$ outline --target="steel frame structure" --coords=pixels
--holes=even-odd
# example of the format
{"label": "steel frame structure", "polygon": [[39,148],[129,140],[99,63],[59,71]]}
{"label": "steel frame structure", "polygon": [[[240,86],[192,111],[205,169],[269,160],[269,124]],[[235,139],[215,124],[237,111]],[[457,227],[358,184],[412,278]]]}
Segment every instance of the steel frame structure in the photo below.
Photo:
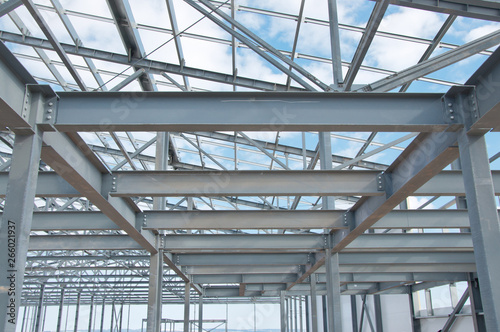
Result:
{"label": "steel frame structure", "polygon": [[[38,306],[34,327],[38,332],[44,305],[108,305],[141,304],[148,305],[147,331],[159,331],[162,322],[161,303],[185,303],[185,329],[189,329],[189,303],[196,297],[200,303],[199,327],[201,332],[203,319],[202,303],[281,303],[281,331],[299,330],[297,303],[305,306],[312,331],[318,332],[317,296],[326,295],[324,319],[329,332],[342,331],[341,295],[351,295],[354,330],[362,327],[367,295],[373,295],[376,312],[374,330],[383,331],[380,294],[411,294],[439,285],[468,282],[467,292],[458,300],[443,330],[449,330],[469,296],[476,331],[500,331],[500,263],[496,256],[500,227],[496,196],[500,194],[500,172],[489,167],[500,155],[488,155],[485,137],[500,130],[500,50],[491,51],[500,41],[498,30],[461,45],[441,42],[457,17],[498,21],[500,6],[497,1],[375,1],[365,28],[338,23],[337,1],[328,0],[328,21],[304,16],[304,0],[298,15],[228,2],[184,0],[186,6],[225,31],[226,39],[189,31],[175,11],[176,1],[165,1],[171,29],[137,23],[129,0],[108,0],[109,18],[67,9],[57,0],[45,5],[28,0],[10,0],[0,4],[0,16],[13,21],[22,33],[0,30],[0,184],[1,232],[0,285],[1,330],[14,332],[21,307]],[[385,12],[397,5],[449,14],[433,41],[379,30]],[[371,44],[376,37],[428,45],[417,64],[397,72],[363,65]],[[293,49],[281,51],[235,18],[236,11],[296,22]],[[232,73],[186,66],[184,40],[209,42],[232,50]],[[116,26],[125,52],[85,47],[72,21],[75,16]],[[329,28],[332,55],[328,58],[297,52],[301,26],[306,23]],[[237,50],[252,51],[285,76],[286,83],[238,75]],[[426,76],[478,53],[488,58],[466,82],[452,82]],[[174,41],[178,63],[155,60],[145,49],[140,31],[154,31]],[[339,31],[363,33],[352,59],[348,62],[340,53]],[[323,82],[304,66],[300,59],[332,65],[332,84]],[[445,93],[405,92],[414,80],[451,87]],[[355,157],[332,152],[332,138],[361,145]],[[56,14],[73,42],[60,42],[46,13]],[[31,33],[17,12],[26,9],[45,37]],[[20,61],[42,62],[51,74],[46,77],[28,71]],[[387,77],[364,84],[353,84],[360,71],[376,72]],[[408,197],[425,197],[428,201],[418,208],[408,209]],[[363,295],[361,327],[356,319],[356,295]],[[441,209],[423,210],[424,206],[441,198],[447,201]],[[371,156],[390,151],[387,163],[368,160]],[[395,140],[375,140],[378,132],[395,133]],[[280,134],[293,132],[297,141],[280,142]],[[203,81],[215,83],[214,89],[234,91],[205,91]],[[270,132],[272,139],[257,138],[252,132]],[[123,79],[112,87],[104,76]],[[438,44],[449,50],[433,56]],[[141,91],[121,91],[132,83]],[[413,319],[415,332],[420,330],[418,319]],[[313,136],[315,149],[305,144]]]}

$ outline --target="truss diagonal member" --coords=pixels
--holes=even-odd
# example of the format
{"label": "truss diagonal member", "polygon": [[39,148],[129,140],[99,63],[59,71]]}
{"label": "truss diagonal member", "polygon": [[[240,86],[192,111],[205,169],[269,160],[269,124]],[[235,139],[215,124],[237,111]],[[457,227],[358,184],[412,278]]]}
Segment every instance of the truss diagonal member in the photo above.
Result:
{"label": "truss diagonal member", "polygon": [[[248,36],[254,41],[256,42],[266,50],[290,66],[298,72],[303,75],[326,92],[332,89],[329,86],[322,82],[317,78],[313,76],[310,72],[306,70],[283,54],[278,50],[245,27],[245,26],[238,22],[206,0],[198,0],[213,11],[225,20]],[[227,30],[224,28],[227,32],[228,31],[232,36],[235,31],[231,29]],[[184,1],[192,2],[192,0],[186,0]],[[220,24],[214,21],[215,23]],[[234,37],[238,38],[237,36]]]}
{"label": "truss diagonal member", "polygon": [[238,132],[238,134],[247,140],[251,145],[255,147],[282,167],[287,170],[291,170],[290,169],[287,165],[282,162],[272,154],[266,150],[263,146],[252,139],[247,135],[242,132]]}
{"label": "truss diagonal member", "polygon": [[[454,15],[450,15],[443,24],[442,26],[420,59],[418,63],[420,63],[430,58],[430,57],[434,51],[438,46],[446,33],[452,25],[455,20],[458,17]],[[411,83],[412,82],[408,82],[401,87],[400,92],[405,92],[409,87]]]}
{"label": "truss diagonal member", "polygon": [[373,40],[380,24],[389,5],[390,0],[379,0],[375,5],[365,29],[352,60],[350,67],[346,75],[344,82],[344,86],[346,91],[350,90],[362,63]]}
{"label": "truss diagonal member", "polygon": [[[73,41],[77,46],[84,46],[76,30],[70,20],[59,0],[51,0],[52,3],[56,11],[60,18]],[[92,74],[102,90],[106,90],[105,84],[94,63],[90,58],[85,57],[83,58]]]}
{"label": "truss diagonal member", "polygon": [[[301,26],[304,20],[304,14],[305,0],[302,0],[301,3],[297,20],[297,24],[293,43],[292,50],[290,57],[292,61],[294,60],[300,31]],[[291,77],[289,76],[288,75],[286,83],[287,87],[290,87],[291,81]],[[290,65],[290,70],[292,70],[292,68]]]}
{"label": "truss diagonal member", "polygon": [[9,0],[0,4],[0,17],[1,17],[11,12],[23,4],[21,0]]}
{"label": "truss diagonal member", "polygon": [[[107,0],[107,2],[121,38],[130,60],[133,58],[142,58],[146,55],[140,36],[138,29],[136,28],[136,24],[128,0]],[[139,83],[144,91],[158,91],[152,75],[149,74],[139,81]],[[137,72],[138,67],[134,64],[134,68]],[[130,65],[129,61],[128,65]]]}
{"label": "truss diagonal member", "polygon": [[67,54],[49,27],[47,23],[37,8],[31,0],[22,0],[24,4],[42,31],[49,41],[53,48],[60,58],[75,81],[82,91],[87,91],[87,87],[72,63],[71,62]]}
{"label": "truss diagonal member", "polygon": [[494,32],[458,47],[445,53],[436,56],[399,72],[386,78],[384,78],[361,88],[360,90],[371,92],[384,92],[389,91],[399,86],[409,82],[446,67],[457,62],[467,58],[482,51],[500,44],[500,29]]}
{"label": "truss diagonal member", "polygon": [[[54,77],[59,83],[64,90],[69,90],[68,84],[62,76],[58,70],[44,50],[36,47],[33,47],[34,50],[45,64]],[[31,32],[18,15],[14,12],[10,12],[8,15],[21,32],[25,35],[31,35]]]}
{"label": "truss diagonal member", "polygon": [[[172,28],[173,35],[179,61],[179,63],[181,66],[185,64],[185,59],[181,42],[180,37],[180,31],[178,27],[176,15],[174,5],[172,0],[166,0],[166,3],[168,11],[169,18]],[[191,88],[188,78],[183,75],[184,87],[188,92]]]}
{"label": "truss diagonal member", "polygon": [[[264,51],[253,41],[249,39],[242,34],[235,31],[218,19],[208,11],[200,6],[192,0],[183,0],[204,15],[224,30],[239,40],[274,66],[285,74],[290,76],[305,88],[310,91],[316,91],[313,87],[296,74],[292,72],[278,61]],[[292,62],[286,57],[281,54],[279,56],[273,53],[274,55],[279,57],[283,61],[290,65],[293,64],[293,67],[299,72],[304,71],[301,67]],[[322,89],[326,91],[331,89],[329,87],[323,84]],[[240,24],[234,21],[235,25],[239,28]],[[227,19],[233,24],[232,20],[229,16]],[[280,52],[268,45],[270,47],[278,53]],[[297,70],[297,68],[301,68],[301,70]],[[315,80],[314,83],[318,84]],[[268,48],[268,51],[272,52]],[[243,26],[242,28],[246,30]]]}

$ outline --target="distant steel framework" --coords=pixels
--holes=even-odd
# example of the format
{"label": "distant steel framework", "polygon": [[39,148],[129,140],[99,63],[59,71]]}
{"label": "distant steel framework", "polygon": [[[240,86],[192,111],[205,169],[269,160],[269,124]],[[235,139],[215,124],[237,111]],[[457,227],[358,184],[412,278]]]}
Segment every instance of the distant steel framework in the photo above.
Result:
{"label": "distant steel framework", "polygon": [[[189,303],[200,302],[198,330],[202,332],[202,303],[280,303],[281,331],[318,331],[316,296],[324,296],[328,331],[342,331],[342,325],[358,329],[356,294],[365,298],[373,295],[376,315],[372,329],[382,332],[380,295],[394,294],[413,294],[437,286],[465,282],[469,285],[463,296],[452,300],[453,309],[442,331],[448,331],[469,297],[476,331],[500,331],[500,222],[497,208],[500,191],[500,171],[489,167],[500,155],[500,151],[487,151],[487,137],[500,129],[500,51],[490,51],[500,43],[500,30],[459,45],[441,41],[457,17],[500,22],[500,2],[479,0],[441,1],[368,1],[372,11],[364,28],[338,22],[337,0],[328,0],[328,21],[304,15],[305,0],[300,0],[300,12],[293,14],[227,1],[165,0],[169,28],[137,23],[129,0],[107,0],[110,17],[67,9],[57,0],[37,4],[30,0],[0,1],[1,22],[12,22],[20,31],[0,30],[0,192],[1,227],[0,234],[0,330],[15,331],[22,308],[35,308],[33,331],[40,332],[44,305],[59,306],[58,329],[64,304],[75,304],[77,319],[79,305],[110,306],[121,320],[124,304],[147,304],[147,331],[160,331],[162,320],[161,303],[185,303],[184,331],[189,331]],[[449,15],[432,40],[379,30],[385,12],[397,5]],[[428,46],[418,63],[398,72],[363,64],[376,37]],[[293,48],[283,50],[238,21],[237,12],[294,22]],[[227,47],[232,56],[231,72],[189,66],[185,61],[186,39]],[[78,18],[115,27],[125,49],[116,52],[85,46],[72,20]],[[282,83],[239,74],[236,60],[239,50],[256,53],[273,70],[285,75]],[[297,48],[304,23],[329,29],[331,56],[326,58]],[[487,59],[465,83],[427,76],[478,53]],[[190,32],[174,8],[187,6],[225,32],[226,38]],[[175,43],[176,63],[156,60],[140,39],[144,31],[154,32]],[[356,32],[361,36],[352,59],[341,57],[340,31]],[[414,81],[447,86],[445,93],[406,92]],[[328,65],[332,73],[331,82],[323,82],[302,61]],[[352,322],[342,322],[341,295],[351,295]],[[353,143],[357,148],[356,155],[337,154],[332,140]],[[368,84],[354,84],[361,71],[384,76]],[[408,206],[408,197],[421,197],[424,203],[415,209]],[[58,39],[60,25],[68,31],[65,42]],[[413,308],[413,331],[422,331]],[[433,202],[444,202],[439,209],[422,209]],[[28,30],[34,21],[44,36]],[[44,70],[34,71],[28,64],[42,65]],[[307,322],[297,321],[304,308]],[[59,24],[47,20],[48,15],[58,18]],[[432,302],[428,299],[427,312],[432,311]],[[433,55],[438,46],[446,51]],[[385,158],[369,159],[386,152]],[[380,139],[379,133],[394,134]]]}

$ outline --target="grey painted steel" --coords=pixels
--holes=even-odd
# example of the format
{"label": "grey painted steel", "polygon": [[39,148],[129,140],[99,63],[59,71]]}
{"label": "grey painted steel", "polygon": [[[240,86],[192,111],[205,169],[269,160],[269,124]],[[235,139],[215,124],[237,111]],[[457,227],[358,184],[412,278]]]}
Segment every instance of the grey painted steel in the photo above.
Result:
{"label": "grey painted steel", "polygon": [[286,292],[282,291],[280,293],[280,331],[282,332],[286,332],[288,328],[287,319],[287,312],[285,306],[285,293]]}
{"label": "grey painted steel", "polygon": [[468,284],[470,303],[471,310],[474,327],[474,332],[479,332],[486,331],[485,319],[483,313],[483,307],[481,298],[480,289],[477,277],[477,275],[470,273],[468,276]]}
{"label": "grey painted steel", "polygon": [[5,15],[14,10],[23,4],[21,0],[10,0],[1,4],[0,5],[0,17],[4,16]]}
{"label": "grey painted steel", "polygon": [[370,84],[362,88],[362,90],[367,91],[386,92],[404,84],[448,66],[452,64],[467,58],[482,51],[500,44],[500,31],[496,31],[489,34],[465,44],[454,49],[433,57],[418,64],[410,67],[393,75]]}
{"label": "grey painted steel", "polygon": [[198,332],[203,332],[203,291],[202,294],[199,295],[199,302],[198,319]]}
{"label": "grey painted steel", "polygon": [[93,321],[94,315],[93,317],[94,311],[94,295],[92,295],[91,298],[89,314],[88,332],[92,332],[93,328]]}
{"label": "grey painted steel", "polygon": [[464,292],[462,296],[454,308],[448,319],[445,324],[441,330],[443,332],[449,332],[451,329],[457,318],[457,314],[460,313],[460,312],[465,304],[465,303],[469,298],[469,288],[467,288]]}
{"label": "grey painted steel", "polygon": [[340,288],[339,257],[338,253],[332,254],[331,249],[327,247],[326,252],[325,265],[326,269],[327,299],[328,321],[328,331],[331,332],[341,331],[342,329],[341,297]]}
{"label": "grey painted steel", "polygon": [[30,0],[22,0],[25,6],[51,44],[54,50],[61,59],[65,65],[70,74],[73,78],[82,91],[87,91],[87,87],[69,58],[67,54],[64,50],[60,44],[52,31],[34,3]]}
{"label": "grey painted steel", "polygon": [[76,307],[75,312],[75,316],[74,327],[73,331],[76,332],[78,331],[79,312],[80,310],[81,292],[78,292],[77,299]]}
{"label": "grey painted steel", "polygon": [[[294,73],[260,48],[261,47],[265,49],[287,64],[291,66],[307,78],[327,92],[330,88],[316,78],[297,64],[289,59],[269,44],[265,42],[249,30],[213,5],[209,1],[201,0],[200,2],[210,9],[210,12],[191,0],[184,0],[186,2],[231,35],[247,46],[282,72],[291,77],[298,83],[308,90],[311,91],[316,91],[311,85],[302,79],[302,77]],[[232,29],[213,15],[210,13],[215,13],[222,17],[243,32],[244,34],[238,32]],[[245,33],[249,38],[244,35]]]}
{"label": "grey painted steel", "polygon": [[[443,116],[444,110],[440,94],[362,94],[342,93],[328,94],[312,92],[304,93],[283,93],[275,92],[264,94],[249,92],[208,92],[201,94],[190,92],[170,92],[142,93],[118,92],[82,93],[60,92],[56,113],[51,121],[54,127],[62,131],[207,131],[222,130],[262,130],[299,131],[303,130],[324,131],[417,131],[425,132],[445,130],[453,122],[460,126],[456,120],[448,120]],[[141,106],[141,112],[137,112],[139,101]],[[307,105],[308,113],[302,112]]]}
{"label": "grey painted steel", "polygon": [[[221,83],[231,84],[248,88],[267,91],[287,91],[286,85],[280,84],[249,78],[225,74],[217,72],[163,62],[137,58],[132,58],[135,67],[146,69],[150,73],[160,75],[165,72]],[[128,56],[119,53],[115,53],[84,47],[61,43],[61,47],[69,54],[82,56],[88,58],[126,65],[130,64]],[[49,50],[53,49],[52,45],[47,40],[39,38],[26,36],[14,33],[2,32],[0,39],[6,41],[37,47]],[[304,91],[304,89],[291,87],[291,91]]]}
{"label": "grey painted steel", "polygon": [[160,332],[161,328],[160,323],[162,311],[161,309],[162,305],[163,279],[163,253],[151,254],[150,258],[149,277],[148,297],[147,318],[147,332]]}
{"label": "grey painted steel", "polygon": [[381,22],[389,5],[390,0],[379,0],[375,5],[373,9],[367,24],[366,25],[365,30],[359,42],[344,81],[344,88],[347,92],[350,90],[357,74],[366,55]]}
{"label": "grey painted steel", "polygon": [[[129,59],[133,58],[142,58],[146,55],[136,23],[130,6],[127,0],[118,1],[114,0],[107,0],[107,3],[118,30]],[[144,76],[144,79],[139,80],[142,89],[146,91],[157,91],[153,76],[149,73]],[[134,69],[136,72],[141,70],[134,63]]]}
{"label": "grey painted steel", "polygon": [[194,173],[190,171],[163,172],[143,171],[139,173],[133,172],[114,172],[116,187],[109,193],[113,196],[210,196],[231,195],[244,196],[301,194],[315,196],[319,194],[334,195],[338,196],[355,194],[365,196],[380,195],[384,194],[377,189],[376,171],[358,171],[350,173],[342,171],[312,171],[201,171]]}
{"label": "grey painted steel", "polygon": [[[229,171],[224,173],[216,171],[203,171],[197,172],[195,177],[191,171],[162,172],[151,171],[131,172],[114,172],[118,182],[122,181],[122,188],[118,183],[117,190],[109,192],[114,196],[133,196],[150,194],[150,196],[221,195],[229,193],[240,195],[263,194],[292,195],[297,192],[304,190],[307,195],[327,194],[338,195],[343,194],[369,196],[384,195],[377,188],[376,183],[377,171],[330,171],[310,170],[306,172],[294,170],[292,171]],[[442,171],[424,184],[411,195],[416,196],[465,196],[465,188],[463,184],[461,171]],[[39,197],[82,197],[80,193],[58,174],[54,172],[39,172],[35,195]],[[5,197],[8,178],[8,172],[0,172],[0,197]],[[500,195],[500,171],[493,170],[492,175],[495,195]],[[177,184],[180,190],[176,191],[168,186],[162,186],[156,182],[165,181]],[[254,183],[264,175],[266,181],[258,187]],[[253,184],[253,188],[261,188],[250,191],[245,187]],[[278,183],[280,188],[271,189],[273,183]],[[313,184],[317,186],[318,191],[314,193]],[[104,176],[101,181],[105,183],[108,177]],[[409,218],[415,212],[409,211]]]}
{"label": "grey painted steel", "polygon": [[[107,193],[102,194],[102,175],[100,170],[90,161],[85,153],[68,137],[56,132],[46,132],[44,135],[44,146],[42,150],[42,159],[46,159],[53,169],[61,175],[69,183],[83,194],[90,200],[133,239],[147,250],[154,253],[156,250],[152,244],[152,234],[144,233],[139,232],[135,227],[135,213],[128,203],[125,202],[120,198],[105,197]],[[111,176],[109,175],[108,181],[112,180]],[[72,158],[68,159],[69,154]]]}
{"label": "grey painted steel", "polygon": [[[60,332],[61,330],[61,326],[63,310],[64,305],[65,295],[66,290],[63,286],[63,288],[61,288],[61,293],[59,306],[58,310],[58,314],[56,328],[56,332]],[[101,332],[102,332],[102,325],[101,327]]]}
{"label": "grey painted steel", "polygon": [[352,331],[357,332],[358,330],[357,310],[357,306],[356,295],[351,295],[350,297],[351,313]]}
{"label": "grey painted steel", "polygon": [[191,286],[190,282],[186,282],[185,286],[184,297],[184,314],[183,331],[185,332],[189,332],[190,330],[190,290]]}
{"label": "grey painted steel", "polygon": [[383,332],[383,318],[382,313],[381,298],[379,294],[374,294],[373,297],[375,313],[375,321],[376,331],[379,332]]}
{"label": "grey painted steel", "polygon": [[39,332],[43,331],[42,312],[46,310],[43,305],[44,301],[45,284],[42,284],[40,288],[40,295],[36,318],[34,332]]}
{"label": "grey painted steel", "polygon": [[342,65],[341,57],[340,38],[338,16],[337,0],[328,0],[328,11],[330,38],[330,43],[332,63],[332,67],[334,87],[338,87],[339,85],[343,84]]}
{"label": "grey painted steel", "polygon": [[[451,27],[457,17],[456,15],[449,15],[436,35],[418,62],[420,63],[430,58],[435,50],[440,44],[445,35]],[[402,86],[399,92],[406,92],[412,82],[408,82]]]}
{"label": "grey painted steel", "polygon": [[[331,136],[330,132],[318,132],[319,147],[318,151],[320,155],[320,166],[321,170],[332,170],[332,155]],[[322,196],[322,210],[335,210],[335,198],[328,196]]]}
{"label": "grey painted steel", "polygon": [[496,202],[494,196],[485,140],[483,136],[468,135],[464,130],[459,137],[460,153],[465,185],[472,237],[480,286],[486,325],[488,331],[500,330],[500,286],[497,282],[500,278],[500,264],[496,256],[496,251],[498,247],[498,239],[500,235],[500,223],[498,214],[496,210]]}
{"label": "grey painted steel", "polygon": [[415,0],[391,0],[391,3],[399,6],[403,6],[437,12],[452,14],[460,16],[475,18],[494,21],[500,21],[499,11],[500,13],[500,7],[497,1],[473,0],[444,0],[437,1]]}
{"label": "grey painted steel", "polygon": [[[11,170],[9,174],[9,180],[1,226],[0,239],[4,256],[0,264],[0,285],[4,290],[0,295],[0,303],[3,308],[7,308],[0,317],[0,328],[4,331],[15,331],[16,323],[19,312],[27,252],[29,244],[29,236],[31,227],[35,188],[42,142],[40,133],[28,136],[16,135],[15,139]],[[40,97],[33,96],[32,107],[37,112]]]}

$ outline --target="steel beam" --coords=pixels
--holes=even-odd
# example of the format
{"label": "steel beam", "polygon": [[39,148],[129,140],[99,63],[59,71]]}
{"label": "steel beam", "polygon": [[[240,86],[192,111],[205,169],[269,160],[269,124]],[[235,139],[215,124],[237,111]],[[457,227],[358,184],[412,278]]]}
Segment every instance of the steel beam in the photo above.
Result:
{"label": "steel beam", "polygon": [[[418,131],[422,132],[441,131],[453,124],[460,127],[460,123],[445,118],[445,112],[440,94],[360,94],[344,93],[328,94],[311,92],[307,93],[271,93],[263,94],[248,92],[207,92],[202,94],[191,92],[168,92],[146,93],[115,92],[83,93],[59,92],[56,113],[48,123],[61,131],[199,131],[234,130],[247,131],[252,130],[307,131]],[[302,112],[306,106],[309,112]],[[141,112],[137,112],[140,104]]]}
{"label": "steel beam", "polygon": [[400,0],[391,0],[391,4],[407,7],[443,13],[451,14],[459,16],[468,17],[492,21],[500,21],[500,6],[497,1],[479,0]]}
{"label": "steel beam", "polygon": [[[185,66],[152,60],[137,58],[130,58],[126,55],[84,47],[61,43],[61,47],[69,54],[82,56],[88,58],[125,65],[130,65],[130,61],[134,62],[134,67],[146,69],[149,73],[154,74],[161,75],[165,72],[173,74],[183,75],[195,78],[226,84],[230,84],[258,90],[273,91],[287,91],[286,85],[280,84],[249,78],[237,76]],[[2,40],[29,46],[37,47],[49,50],[53,50],[52,46],[47,40],[34,37],[24,36],[20,34],[10,33],[3,31],[0,38]],[[304,91],[304,89],[292,87],[289,90],[296,91]]]}
{"label": "steel beam", "polygon": [[190,282],[186,282],[185,286],[184,297],[184,317],[183,328],[183,332],[189,332],[190,330],[190,289],[191,287]]}
{"label": "steel beam", "polygon": [[4,16],[5,15],[14,10],[23,4],[21,0],[10,0],[0,4],[0,17]]}
{"label": "steel beam", "polygon": [[[114,172],[117,182],[121,182],[115,191],[110,191],[111,196],[138,196],[142,195],[159,196],[205,196],[222,195],[226,193],[247,196],[252,194],[281,195],[293,195],[304,190],[307,195],[314,196],[319,194],[334,195],[349,194],[347,195],[380,196],[384,193],[379,190],[376,182],[378,171],[321,171],[313,170],[305,172],[293,170],[294,171],[242,171],[234,172],[202,171],[194,173],[190,171],[162,172],[152,171],[130,172]],[[415,196],[463,196],[465,192],[461,171],[442,171],[424,184],[411,195]],[[39,197],[82,197],[81,193],[55,172],[39,172],[35,195]],[[5,197],[8,178],[8,172],[0,172],[0,197]],[[500,171],[493,170],[492,177],[495,195],[500,195]],[[158,181],[166,181],[170,183],[175,183],[179,191],[174,190],[168,186],[162,186]],[[410,211],[404,217],[409,219],[411,225],[413,213],[417,216],[425,211],[416,212]],[[108,176],[103,175],[101,181],[106,183]],[[394,211],[395,215],[404,212]],[[275,189],[275,184],[279,184],[279,188]],[[460,226],[464,221],[457,221]],[[434,211],[429,214],[442,212]],[[450,226],[455,222],[449,221]],[[258,187],[257,184],[264,178]],[[157,217],[153,212],[152,217]],[[317,191],[313,189],[316,185]]]}
{"label": "steel beam", "polygon": [[441,54],[437,55],[429,59],[408,68],[395,74],[364,86],[361,90],[365,91],[386,92],[419,78],[467,58],[482,51],[500,44],[500,31],[496,31]]}

